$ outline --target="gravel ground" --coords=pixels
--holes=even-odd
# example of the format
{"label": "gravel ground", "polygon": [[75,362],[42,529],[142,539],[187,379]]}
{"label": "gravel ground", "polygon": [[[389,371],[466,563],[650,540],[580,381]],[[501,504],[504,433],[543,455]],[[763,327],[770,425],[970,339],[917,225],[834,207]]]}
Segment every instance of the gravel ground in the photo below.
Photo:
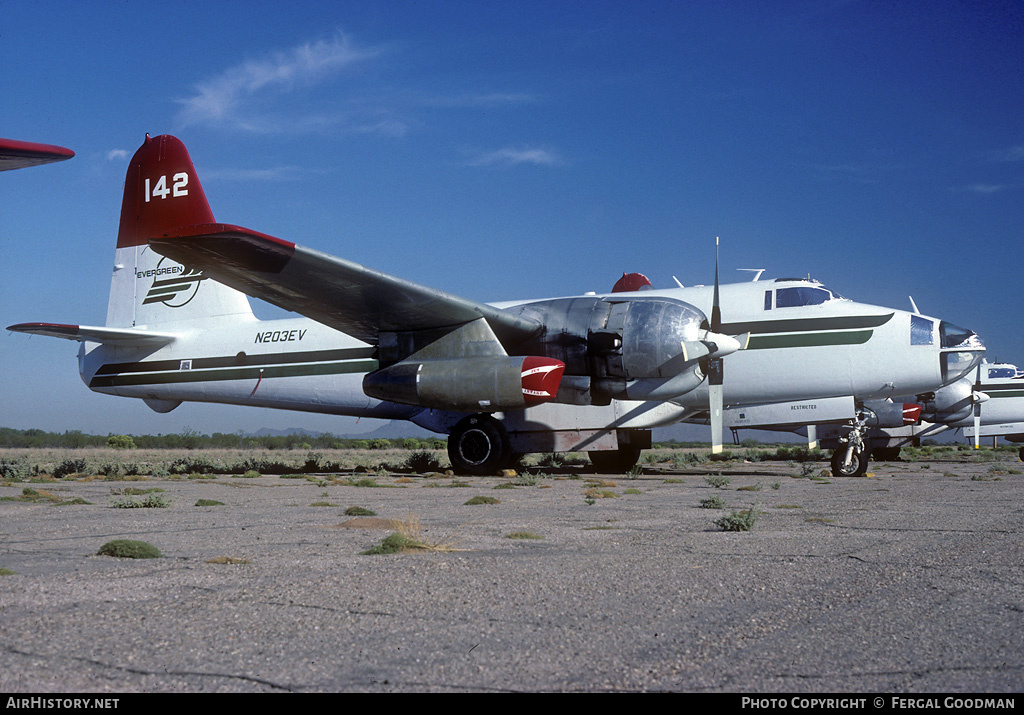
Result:
{"label": "gravel ground", "polygon": [[[1020,692],[1024,687],[1023,465],[1014,462],[900,462],[875,465],[874,477],[810,480],[796,463],[733,463],[671,471],[648,466],[639,478],[599,477],[569,468],[514,489],[495,489],[510,479],[373,476],[379,487],[348,486],[333,479],[231,478],[129,482],[80,481],[0,485],[0,566],[15,573],[0,577],[0,692],[548,691],[869,692]],[[388,519],[419,525],[419,539],[440,549],[388,555],[361,555],[392,532]],[[101,545],[113,539],[140,539],[160,548],[163,558],[140,560],[96,555]],[[113,508],[123,487],[162,489],[167,508]],[[750,532],[723,532],[713,522],[725,513],[754,507],[759,518]],[[16,500],[26,487],[48,491],[64,503]],[[702,509],[699,502],[714,495],[725,500],[725,510]],[[345,516],[351,505],[374,510],[378,519]],[[715,489],[704,478],[720,471],[731,483]],[[499,504],[464,505],[474,495],[498,498]],[[543,538],[509,539],[512,532],[528,532]],[[195,507],[198,499],[217,500],[223,505]]]}

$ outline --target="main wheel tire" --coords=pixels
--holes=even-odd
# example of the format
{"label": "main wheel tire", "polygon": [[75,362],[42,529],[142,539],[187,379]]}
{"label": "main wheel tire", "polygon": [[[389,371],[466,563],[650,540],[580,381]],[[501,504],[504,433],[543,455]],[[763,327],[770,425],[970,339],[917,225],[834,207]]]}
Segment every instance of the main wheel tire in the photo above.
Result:
{"label": "main wheel tire", "polygon": [[448,441],[448,452],[450,461],[454,470],[457,474],[480,476],[496,474],[506,467],[511,457],[511,449],[507,431],[499,421],[488,415],[472,415],[461,420],[450,433]]}
{"label": "main wheel tire", "polygon": [[878,448],[872,448],[871,454],[876,460],[885,461],[894,461],[899,459],[900,451],[900,447],[880,447]]}
{"label": "main wheel tire", "polygon": [[864,475],[867,469],[868,461],[868,455],[864,452],[854,452],[852,456],[851,462],[848,467],[844,464],[846,452],[845,448],[834,450],[831,460],[832,472],[834,476],[841,477],[859,477]]}
{"label": "main wheel tire", "polygon": [[634,467],[639,460],[642,449],[630,447],[624,447],[613,451],[593,451],[588,454],[596,472],[610,474],[624,474]]}

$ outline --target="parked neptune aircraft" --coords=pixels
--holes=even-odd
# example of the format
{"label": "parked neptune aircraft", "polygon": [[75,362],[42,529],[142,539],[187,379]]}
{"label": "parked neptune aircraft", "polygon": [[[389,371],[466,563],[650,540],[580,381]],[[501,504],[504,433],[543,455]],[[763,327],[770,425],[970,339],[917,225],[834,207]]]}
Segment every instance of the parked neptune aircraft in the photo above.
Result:
{"label": "parked neptune aircraft", "polygon": [[[239,226],[216,223],[184,144],[172,136],[147,137],[128,167],[105,327],[27,322],[8,329],[80,341],[79,367],[84,383],[97,392],[141,399],[158,413],[172,410],[184,401],[215,402],[409,421],[449,436],[449,455],[456,471],[477,474],[492,473],[509,464],[515,454],[542,451],[588,451],[597,469],[628,469],[650,443],[650,430],[710,410],[717,446],[721,444],[722,408],[832,397],[852,414],[855,400],[929,391],[959,379],[979,363],[985,349],[975,334],[938,319],[847,300],[812,281],[790,280],[719,286],[717,272],[714,286],[621,292],[488,304],[462,298]],[[261,320],[253,316],[246,293],[300,314],[301,318]]]}
{"label": "parked neptune aircraft", "polygon": [[[1013,364],[1003,363],[986,364],[980,365],[971,388],[972,415],[969,420],[963,413],[960,400],[953,401],[959,393],[954,393],[948,396],[950,402],[948,406],[938,401],[942,396],[943,390],[959,387],[962,393],[962,384],[968,377],[938,392],[936,396],[936,415],[933,419],[942,422],[952,429],[962,429],[965,436],[974,440],[975,449],[979,447],[979,440],[983,437],[1003,438],[1012,443],[1024,443],[1024,371]],[[1019,458],[1024,462],[1024,445],[1019,450]]]}
{"label": "parked neptune aircraft", "polygon": [[[902,446],[919,445],[922,439],[931,438],[950,430],[960,430],[978,449],[981,438],[1003,438],[1012,443],[1024,443],[1024,371],[1013,364],[981,362],[973,373],[931,392],[900,397],[893,400],[865,400],[860,406],[860,418],[868,428],[862,439],[871,456],[881,459],[897,459]],[[726,409],[725,424],[736,433],[740,428],[798,433],[809,438],[809,446],[839,449],[852,426],[848,421],[821,422],[804,426],[791,419],[792,404],[780,403],[758,410]],[[1024,447],[1020,448],[1020,458],[1024,461]],[[817,401],[811,400],[806,403],[816,407]]]}
{"label": "parked neptune aircraft", "polygon": [[[958,430],[978,448],[982,437],[1003,438],[1012,443],[1024,443],[1024,371],[1012,364],[983,362],[973,373],[932,393],[914,396],[921,402],[921,424],[913,427],[873,429],[869,435],[874,453],[883,458],[892,459],[897,457],[901,446],[916,443],[926,437],[932,437],[949,430]],[[834,435],[835,427],[820,434],[826,440]],[[1024,461],[1024,447],[1020,447],[1020,458]]]}

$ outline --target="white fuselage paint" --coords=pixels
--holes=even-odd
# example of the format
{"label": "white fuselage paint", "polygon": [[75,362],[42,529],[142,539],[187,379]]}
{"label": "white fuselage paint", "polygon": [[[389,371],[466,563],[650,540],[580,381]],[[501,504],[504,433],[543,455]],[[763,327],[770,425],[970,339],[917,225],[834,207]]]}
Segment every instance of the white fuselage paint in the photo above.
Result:
{"label": "white fuselage paint", "polygon": [[[87,343],[80,353],[80,372],[85,383],[98,392],[153,400],[213,402],[344,415],[411,420],[430,429],[446,431],[459,416],[370,398],[362,392],[362,377],[377,366],[371,357],[372,346],[306,318],[260,321],[249,313],[211,318],[202,321],[160,322],[159,330],[177,335],[176,341],[157,349],[127,348]],[[765,309],[764,293],[774,285],[769,281],[722,285],[723,332],[745,332],[755,325],[750,348],[725,357],[724,404],[731,406],[849,395],[865,398],[881,398],[936,389],[941,383],[938,320],[932,319],[933,338],[930,345],[910,345],[910,313],[839,299],[816,305]],[[516,424],[563,429],[644,428],[669,424],[708,407],[707,383],[668,402],[614,402],[606,407],[584,407],[547,403],[504,418]],[[666,297],[690,303],[711,315],[712,287],[642,291],[643,297]],[[870,327],[827,327],[853,318],[853,325],[865,317]],[[841,344],[815,345],[823,340]]]}

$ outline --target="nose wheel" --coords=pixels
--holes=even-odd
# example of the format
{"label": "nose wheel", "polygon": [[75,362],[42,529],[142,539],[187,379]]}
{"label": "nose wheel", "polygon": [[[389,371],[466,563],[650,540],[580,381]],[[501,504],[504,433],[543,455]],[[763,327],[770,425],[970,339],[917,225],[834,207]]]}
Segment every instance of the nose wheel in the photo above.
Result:
{"label": "nose wheel", "polygon": [[868,466],[869,446],[864,438],[868,431],[868,425],[863,413],[859,410],[847,435],[839,438],[840,447],[833,452],[831,463],[833,476],[858,477],[865,475]]}
{"label": "nose wheel", "polygon": [[841,448],[834,451],[831,460],[832,472],[834,476],[851,477],[858,477],[863,476],[866,472],[868,464],[868,455],[865,451],[857,450],[853,451],[848,457],[846,448]]}

